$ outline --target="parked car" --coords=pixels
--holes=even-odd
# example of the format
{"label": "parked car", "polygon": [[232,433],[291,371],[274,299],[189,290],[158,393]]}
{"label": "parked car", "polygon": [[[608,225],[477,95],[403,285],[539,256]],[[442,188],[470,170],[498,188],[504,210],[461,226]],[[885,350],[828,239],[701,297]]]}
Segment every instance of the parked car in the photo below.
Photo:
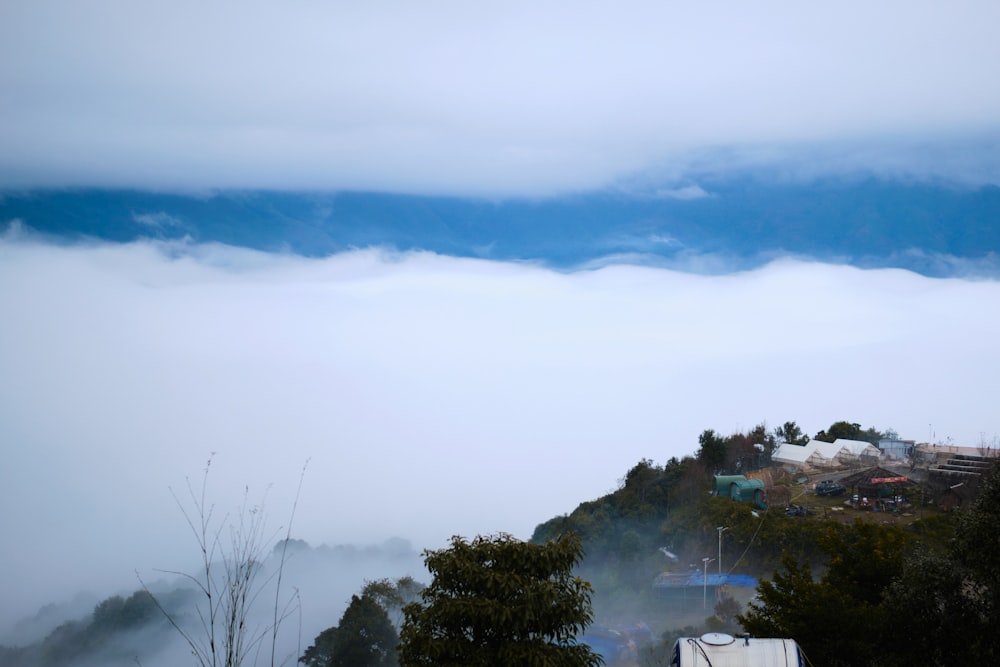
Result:
{"label": "parked car", "polygon": [[826,480],[818,483],[815,490],[816,496],[839,496],[846,493],[846,488],[842,485],[836,482],[830,480]]}
{"label": "parked car", "polygon": [[815,514],[815,511],[802,505],[793,505],[786,508],[785,511],[786,516],[791,517],[803,517]]}

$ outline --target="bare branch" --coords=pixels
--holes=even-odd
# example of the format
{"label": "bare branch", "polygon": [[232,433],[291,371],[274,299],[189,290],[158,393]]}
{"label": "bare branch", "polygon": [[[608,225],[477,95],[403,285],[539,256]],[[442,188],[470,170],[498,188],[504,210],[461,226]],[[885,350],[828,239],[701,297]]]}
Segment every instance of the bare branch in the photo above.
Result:
{"label": "bare branch", "polygon": [[[227,514],[219,521],[215,521],[215,506],[207,501],[208,476],[215,453],[206,461],[200,488],[196,490],[190,479],[186,478],[188,503],[183,503],[172,487],[170,492],[193,536],[201,558],[198,575],[170,570],[159,570],[193,583],[202,602],[194,607],[200,628],[196,634],[164,607],[139,576],[144,590],[150,594],[156,606],[187,644],[200,667],[240,667],[249,656],[259,657],[266,640],[270,635],[270,662],[274,667],[281,624],[298,608],[301,622],[301,607],[298,589],[282,606],[281,588],[288,543],[308,461],[303,467],[283,543],[277,571],[261,579],[260,575],[265,556],[265,545],[274,540],[280,529],[268,535],[265,508],[268,488],[258,504],[251,504],[247,486],[238,513],[234,517]],[[254,626],[250,615],[261,595],[272,583],[276,586],[271,623]]]}

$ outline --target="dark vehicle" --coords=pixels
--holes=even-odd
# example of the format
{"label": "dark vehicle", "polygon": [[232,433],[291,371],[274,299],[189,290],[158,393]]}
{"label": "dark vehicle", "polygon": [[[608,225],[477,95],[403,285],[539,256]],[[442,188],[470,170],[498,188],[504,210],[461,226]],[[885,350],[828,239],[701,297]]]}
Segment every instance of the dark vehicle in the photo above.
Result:
{"label": "dark vehicle", "polygon": [[801,505],[792,505],[785,509],[786,516],[791,517],[802,517],[814,515],[816,511]]}
{"label": "dark vehicle", "polygon": [[839,496],[846,493],[846,489],[844,486],[833,481],[828,480],[819,482],[816,487],[815,492],[817,496]]}

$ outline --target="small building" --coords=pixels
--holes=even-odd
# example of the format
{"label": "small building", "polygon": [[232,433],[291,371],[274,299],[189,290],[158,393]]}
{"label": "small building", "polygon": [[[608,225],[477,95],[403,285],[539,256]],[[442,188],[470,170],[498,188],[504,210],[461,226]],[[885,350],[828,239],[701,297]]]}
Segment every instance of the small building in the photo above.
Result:
{"label": "small building", "polygon": [[698,637],[682,637],[677,640],[671,653],[670,667],[805,667],[806,660],[794,639],[753,638],[748,635],[737,637],[723,633],[708,633]]}
{"label": "small building", "polygon": [[893,461],[906,461],[913,458],[915,445],[915,441],[911,440],[887,439],[880,439],[878,446],[884,457]]}

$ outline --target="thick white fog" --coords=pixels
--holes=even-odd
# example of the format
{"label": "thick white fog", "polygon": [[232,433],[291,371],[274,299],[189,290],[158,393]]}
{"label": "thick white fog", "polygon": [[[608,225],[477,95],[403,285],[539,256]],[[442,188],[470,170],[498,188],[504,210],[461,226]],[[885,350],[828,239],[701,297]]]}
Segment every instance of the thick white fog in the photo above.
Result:
{"label": "thick white fog", "polygon": [[391,536],[410,540],[415,551],[444,546],[449,536],[506,531],[527,539],[537,524],[614,489],[627,470],[644,456],[659,462],[693,453],[704,428],[725,432],[794,420],[810,435],[841,419],[899,432],[902,437],[973,445],[996,434],[1000,283],[927,279],[910,273],[784,261],[742,275],[702,276],[627,265],[565,275],[526,265],[361,251],[315,260],[219,247],[150,244],[54,246],[11,232],[0,243],[0,435],[5,459],[0,467],[2,616],[4,624],[88,588],[100,597],[136,586],[134,573],[191,567],[197,553],[169,489],[183,491],[186,477],[196,480],[214,451],[209,498],[225,511],[236,509],[247,486],[251,499],[264,496],[273,526],[286,525],[302,468],[308,462],[292,536],[317,544],[379,544]]}

